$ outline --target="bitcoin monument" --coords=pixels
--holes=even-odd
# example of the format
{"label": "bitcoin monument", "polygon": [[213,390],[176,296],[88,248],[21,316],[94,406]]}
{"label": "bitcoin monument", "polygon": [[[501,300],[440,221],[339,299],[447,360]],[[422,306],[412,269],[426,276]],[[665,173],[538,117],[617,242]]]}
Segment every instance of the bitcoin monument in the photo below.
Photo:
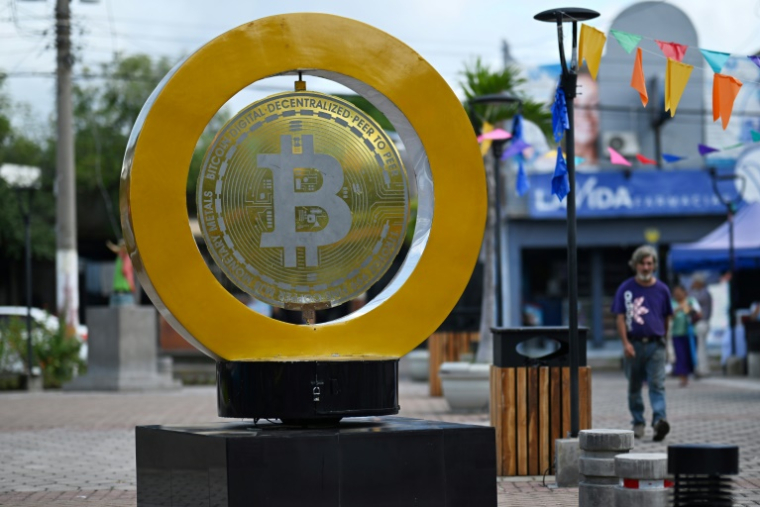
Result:
{"label": "bitcoin monument", "polygon": [[[496,505],[494,431],[490,428],[388,417],[398,413],[398,359],[432,333],[451,311],[468,281],[479,251],[485,217],[485,184],[481,159],[466,114],[448,85],[417,53],[383,32],[352,20],[321,14],[291,14],[262,19],[231,30],[201,48],[169,73],[147,102],[131,134],[122,174],[121,211],[125,238],[140,280],[157,308],[186,339],[217,361],[218,415],[248,421],[193,427],[151,426],[137,427],[137,505],[358,505]],[[264,77],[298,74],[295,90],[272,95],[239,111],[217,134],[205,156],[197,182],[196,207],[205,246],[225,276],[241,290],[271,306],[303,312],[304,325],[287,324],[253,312],[231,295],[209,270],[190,231],[185,193],[190,161],[198,139],[213,115],[237,92]],[[413,196],[418,202],[410,250],[392,281],[361,309],[334,322],[316,323],[315,312],[350,301],[368,290],[388,269],[405,239]],[[307,90],[309,75],[335,80],[367,98],[394,126],[408,154],[406,168],[393,142],[374,120],[346,100]]]}

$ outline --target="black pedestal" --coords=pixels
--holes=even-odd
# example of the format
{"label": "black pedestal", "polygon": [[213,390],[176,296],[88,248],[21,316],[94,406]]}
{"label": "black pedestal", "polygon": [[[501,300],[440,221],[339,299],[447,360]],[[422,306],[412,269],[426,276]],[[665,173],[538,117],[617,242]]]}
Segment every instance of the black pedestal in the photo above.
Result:
{"label": "black pedestal", "polygon": [[494,428],[395,417],[351,419],[333,428],[308,428],[267,423],[254,426],[249,423],[215,424],[201,427],[143,426],[136,429],[137,457],[137,507],[201,506],[206,507],[381,507],[494,507],[496,502],[495,437]]}
{"label": "black pedestal", "polygon": [[398,414],[398,359],[369,361],[309,361],[287,362],[263,361],[259,362],[221,361],[217,363],[217,385],[218,413],[219,417],[262,419],[279,419],[289,423],[311,423],[318,421],[329,424],[334,424],[344,417],[357,417]]}

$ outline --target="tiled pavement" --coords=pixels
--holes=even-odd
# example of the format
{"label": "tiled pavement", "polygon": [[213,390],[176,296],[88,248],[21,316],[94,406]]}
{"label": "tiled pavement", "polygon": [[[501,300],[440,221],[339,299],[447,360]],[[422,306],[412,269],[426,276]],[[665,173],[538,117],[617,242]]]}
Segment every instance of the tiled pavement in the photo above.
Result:
{"label": "tiled pavement", "polygon": [[[217,420],[214,390],[209,387],[193,387],[170,393],[136,394],[92,394],[55,392],[0,394],[0,505],[31,507],[97,506],[122,507],[135,506],[134,426],[144,424],[197,424]],[[710,378],[680,389],[673,380],[668,382],[668,411],[673,430],[664,443],[652,443],[650,431],[645,440],[636,442],[636,452],[665,452],[669,443],[694,443],[707,442],[732,443],[740,446],[741,472],[735,483],[736,506],[760,505],[760,382]],[[556,490],[543,487],[541,477],[501,479],[496,482],[499,506],[577,506],[577,489]],[[621,374],[601,372],[593,374],[593,425],[597,428],[625,428],[629,426],[625,400],[625,382]],[[451,415],[444,399],[427,397],[427,385],[403,381],[400,386],[402,416],[488,425],[488,414]]]}

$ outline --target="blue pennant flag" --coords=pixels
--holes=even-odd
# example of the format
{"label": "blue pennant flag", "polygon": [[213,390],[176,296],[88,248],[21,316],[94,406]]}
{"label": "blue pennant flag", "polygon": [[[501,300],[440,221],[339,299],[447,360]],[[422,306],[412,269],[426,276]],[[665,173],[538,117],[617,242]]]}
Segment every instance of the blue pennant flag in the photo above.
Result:
{"label": "blue pennant flag", "polygon": [[522,160],[519,160],[518,165],[517,177],[516,182],[516,191],[517,195],[521,197],[526,194],[530,187],[530,183],[524,168],[524,164]]}
{"label": "blue pennant flag", "polygon": [[680,161],[680,160],[684,160],[685,157],[682,157],[675,155],[663,153],[662,156],[665,161],[669,163],[672,163]]}
{"label": "blue pennant flag", "polygon": [[558,86],[555,96],[555,100],[552,106],[552,122],[554,138],[555,142],[559,143],[563,137],[565,130],[569,129],[569,123],[566,100],[564,92],[560,86]]}
{"label": "blue pennant flag", "polygon": [[557,158],[554,175],[551,181],[552,189],[552,195],[556,195],[561,202],[565,198],[570,191],[570,187],[566,163],[562,151],[560,147],[557,148]]}
{"label": "blue pennant flag", "polygon": [[503,155],[502,160],[515,156],[516,157],[518,166],[515,190],[517,195],[521,197],[526,194],[530,187],[530,184],[524,166],[524,160],[523,151],[531,146],[523,140],[523,120],[522,115],[518,114],[513,117],[512,135],[512,141],[510,145]]}
{"label": "blue pennant flag", "polygon": [[512,130],[513,140],[523,140],[523,119],[521,114],[517,114],[513,117],[512,126]]}

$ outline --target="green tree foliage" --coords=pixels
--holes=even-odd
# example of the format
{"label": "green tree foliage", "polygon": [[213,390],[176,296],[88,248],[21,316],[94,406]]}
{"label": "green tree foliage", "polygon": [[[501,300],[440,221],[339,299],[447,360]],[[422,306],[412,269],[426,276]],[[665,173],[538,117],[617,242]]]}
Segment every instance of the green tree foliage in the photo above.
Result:
{"label": "green tree foliage", "polygon": [[[461,85],[467,101],[477,96],[504,93],[522,99],[523,116],[526,120],[536,123],[547,136],[551,131],[551,114],[545,104],[530,100],[519,88],[526,83],[526,79],[520,76],[520,72],[518,68],[511,66],[495,71],[485,64],[478,58],[471,64],[466,64],[462,73],[464,80]],[[478,132],[485,120],[493,125],[513,117],[517,112],[517,104],[496,105],[492,104],[478,104],[473,108],[474,116],[470,118]]]}
{"label": "green tree foliage", "polygon": [[128,139],[135,122],[143,106],[152,92],[171,67],[168,58],[153,59],[143,54],[125,56],[118,54],[109,62],[102,64],[96,72],[88,68],[82,70],[82,79],[77,81],[73,89],[76,174],[78,199],[97,199],[102,201],[106,210],[109,227],[104,229],[113,238],[121,236],[118,218],[118,193],[121,170]]}
{"label": "green tree foliage", "polygon": [[[55,250],[54,234],[48,222],[54,215],[54,202],[51,198],[53,183],[52,167],[48,164],[44,141],[35,137],[35,129],[30,120],[28,110],[20,105],[12,103],[3,90],[4,78],[0,73],[0,165],[9,164],[34,166],[42,169],[42,188],[33,194],[31,208],[33,213],[32,230],[33,255],[38,258],[53,258]],[[0,180],[0,249],[7,258],[18,259],[23,258],[24,246],[24,229],[22,211],[29,208],[28,195],[11,189],[4,181]],[[11,118],[21,118],[23,127],[14,127]]]}
{"label": "green tree foliage", "polygon": [[[35,362],[41,369],[45,388],[58,388],[78,374],[82,374],[86,367],[85,363],[80,357],[81,343],[76,337],[68,333],[65,320],[62,313],[58,320],[58,325],[51,329],[43,325],[35,324],[32,329],[32,343],[33,355]],[[12,370],[26,361],[28,335],[25,319],[13,317],[6,323],[0,324],[0,372]]]}
{"label": "green tree foliage", "polygon": [[[120,177],[127,142],[138,115],[152,92],[172,66],[168,58],[155,59],[143,54],[127,55],[116,54],[112,60],[93,69],[85,68],[78,72],[73,89],[74,126],[77,197],[81,211],[82,203],[99,203],[94,209],[106,209],[102,217],[95,217],[103,223],[98,229],[102,239],[121,237],[118,205]],[[12,103],[2,92],[2,79],[0,75],[0,164],[5,163],[36,166],[42,169],[42,187],[34,194],[32,228],[33,253],[36,258],[51,259],[55,254],[55,204],[54,189],[56,158],[56,130],[54,121],[43,127],[43,133],[35,136],[28,134],[40,130],[29,120],[30,127],[14,128],[27,112],[22,106]],[[17,200],[12,190],[0,182],[0,250],[5,256],[18,259],[24,255],[24,227]],[[228,114],[223,110],[213,118],[199,140],[191,165],[187,191],[192,202],[199,167],[203,156],[215,133],[228,118]]]}
{"label": "green tree foliage", "polygon": [[[118,190],[120,173],[128,139],[139,113],[152,92],[171,68],[168,58],[152,59],[147,55],[138,54],[129,56],[117,55],[114,60],[101,66],[97,75],[98,79],[85,86],[75,86],[74,94],[76,133],[77,183],[82,191],[101,194],[97,197],[110,201],[114,219],[118,217]],[[214,136],[229,118],[229,113],[223,109],[214,116],[199,139],[190,164],[187,191],[191,215],[195,215],[194,195],[198,173],[206,150],[213,140]],[[96,77],[91,70],[85,69],[85,77]]]}

